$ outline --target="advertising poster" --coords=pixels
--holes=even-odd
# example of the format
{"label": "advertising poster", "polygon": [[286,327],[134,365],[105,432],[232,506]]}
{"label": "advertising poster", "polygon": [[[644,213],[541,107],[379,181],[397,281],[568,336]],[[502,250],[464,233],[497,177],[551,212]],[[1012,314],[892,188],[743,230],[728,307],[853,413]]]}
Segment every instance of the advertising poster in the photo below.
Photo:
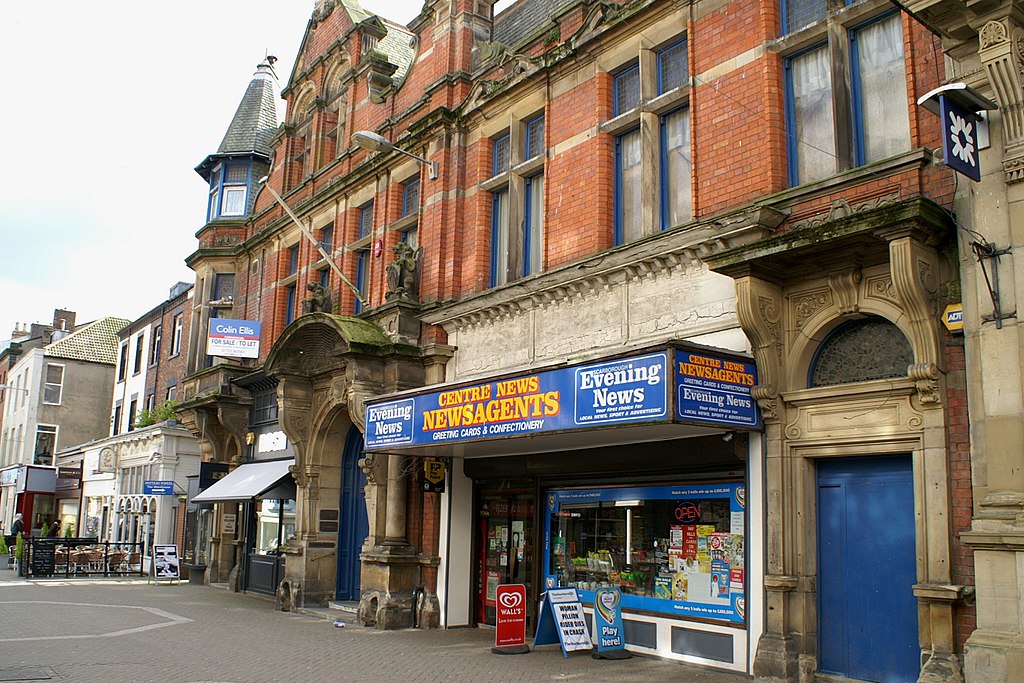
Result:
{"label": "advertising poster", "polygon": [[176,545],[155,545],[153,548],[153,557],[154,575],[157,580],[164,579],[180,579],[180,564],[178,556],[178,549]]}
{"label": "advertising poster", "polygon": [[526,590],[525,585],[519,584],[499,585],[496,590],[496,618],[495,647],[511,647],[524,646],[526,642]]}
{"label": "advertising poster", "polygon": [[534,645],[552,644],[559,641],[565,657],[572,651],[592,649],[592,643],[585,614],[576,589],[568,588],[566,589],[551,589],[546,592],[540,607],[540,611]]}

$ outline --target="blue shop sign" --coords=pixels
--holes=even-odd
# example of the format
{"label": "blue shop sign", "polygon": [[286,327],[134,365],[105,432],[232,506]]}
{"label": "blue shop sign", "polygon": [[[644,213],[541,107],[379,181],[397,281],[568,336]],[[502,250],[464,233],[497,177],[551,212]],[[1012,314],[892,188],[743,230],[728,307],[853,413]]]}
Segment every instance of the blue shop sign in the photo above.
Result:
{"label": "blue shop sign", "polygon": [[489,380],[401,398],[368,403],[365,414],[365,445],[368,450],[392,447],[416,447],[622,425],[679,422],[737,429],[759,429],[760,416],[750,391],[757,381],[753,363],[726,358],[709,352],[671,348],[572,367],[557,368],[514,377]]}
{"label": "blue shop sign", "polygon": [[512,378],[488,381],[408,398],[369,405],[366,410],[366,449],[392,446],[436,444],[601,426],[662,420],[669,418],[669,391],[668,352],[661,352],[568,368],[560,368]]}
{"label": "blue shop sign", "polygon": [[174,495],[174,481],[150,480],[145,480],[144,482],[143,491],[145,495]]}
{"label": "blue shop sign", "polygon": [[718,424],[734,427],[757,428],[761,426],[759,412],[750,392],[757,382],[756,368],[753,363],[727,359],[703,353],[676,350],[675,369],[677,390],[676,405],[676,417],[680,420]]}

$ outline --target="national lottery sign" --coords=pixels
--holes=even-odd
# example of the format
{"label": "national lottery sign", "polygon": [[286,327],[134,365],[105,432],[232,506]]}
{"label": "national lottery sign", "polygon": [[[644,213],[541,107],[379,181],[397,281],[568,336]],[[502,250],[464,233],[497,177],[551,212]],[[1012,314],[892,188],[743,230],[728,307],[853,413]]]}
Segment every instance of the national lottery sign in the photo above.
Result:
{"label": "national lottery sign", "polygon": [[212,318],[209,323],[207,347],[207,355],[224,357],[259,358],[259,349],[261,322],[254,321]]}
{"label": "national lottery sign", "polygon": [[482,382],[402,399],[367,405],[365,444],[366,449],[436,444],[669,419],[669,351],[660,352],[567,368],[561,368],[510,378]]}

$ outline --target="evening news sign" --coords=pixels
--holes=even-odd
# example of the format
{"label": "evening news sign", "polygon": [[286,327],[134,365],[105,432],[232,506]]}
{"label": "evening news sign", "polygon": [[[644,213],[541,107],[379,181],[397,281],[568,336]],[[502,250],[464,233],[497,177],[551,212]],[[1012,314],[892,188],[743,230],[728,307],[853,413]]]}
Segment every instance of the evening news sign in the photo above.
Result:
{"label": "evening news sign", "polygon": [[212,318],[209,323],[207,355],[223,357],[252,358],[259,358],[259,347],[261,323],[257,321]]}
{"label": "evening news sign", "polygon": [[[478,383],[366,406],[366,449],[449,443],[628,424],[677,420],[737,428],[760,428],[760,419],[750,392],[757,380],[753,364],[688,351],[669,350]],[[674,398],[676,406],[673,412],[670,403]]]}

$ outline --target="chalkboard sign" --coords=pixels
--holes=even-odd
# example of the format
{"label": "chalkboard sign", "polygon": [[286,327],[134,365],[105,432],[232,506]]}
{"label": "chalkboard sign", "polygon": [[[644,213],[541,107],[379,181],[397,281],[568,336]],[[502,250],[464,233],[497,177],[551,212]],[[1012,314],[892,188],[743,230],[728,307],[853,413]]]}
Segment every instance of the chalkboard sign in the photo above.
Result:
{"label": "chalkboard sign", "polygon": [[32,543],[31,564],[30,572],[32,576],[53,576],[55,567],[55,555],[56,541],[37,540]]}

